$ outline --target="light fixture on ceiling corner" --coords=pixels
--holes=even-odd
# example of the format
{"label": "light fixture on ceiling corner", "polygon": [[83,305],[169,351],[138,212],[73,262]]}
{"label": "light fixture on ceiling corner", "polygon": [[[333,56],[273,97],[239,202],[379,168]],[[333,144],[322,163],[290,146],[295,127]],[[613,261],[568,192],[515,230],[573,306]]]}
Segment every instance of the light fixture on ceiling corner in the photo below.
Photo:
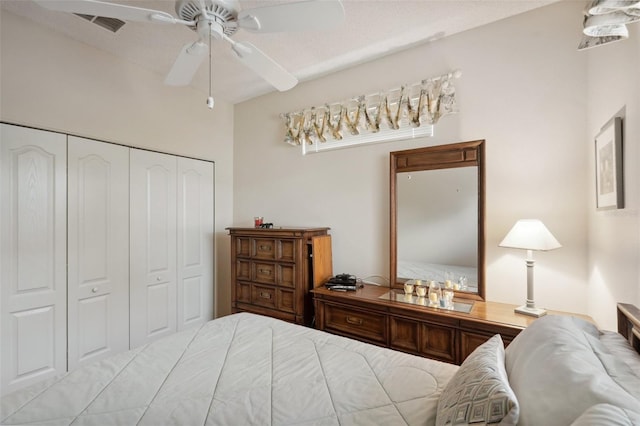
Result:
{"label": "light fixture on ceiling corner", "polygon": [[589,15],[601,15],[613,12],[620,11],[629,11],[635,9],[640,9],[640,1],[636,0],[595,0],[591,2],[591,3],[586,12]]}
{"label": "light fixture on ceiling corner", "polygon": [[537,317],[546,315],[546,309],[536,308],[534,298],[533,269],[534,265],[533,250],[540,251],[548,251],[562,247],[556,239],[540,220],[534,219],[520,219],[515,224],[499,245],[500,247],[522,249],[527,250],[527,257],[526,261],[527,269],[527,297],[526,304],[515,309],[516,313]]}
{"label": "light fixture on ceiling corner", "polygon": [[640,21],[640,9],[638,9],[638,14],[634,15],[619,11],[614,12],[604,15],[598,15],[586,16],[583,26],[583,34],[594,37],[609,36],[619,36],[628,37],[628,31],[626,24]]}
{"label": "light fixture on ceiling corner", "polygon": [[640,1],[636,0],[593,0],[585,11],[583,26],[583,36],[578,46],[578,50],[583,50],[626,39],[630,36],[626,25],[631,23],[640,21]]}
{"label": "light fixture on ceiling corner", "polygon": [[619,36],[612,36],[594,37],[583,35],[578,47],[579,52],[580,51],[592,48],[606,44],[626,39],[625,37]]}

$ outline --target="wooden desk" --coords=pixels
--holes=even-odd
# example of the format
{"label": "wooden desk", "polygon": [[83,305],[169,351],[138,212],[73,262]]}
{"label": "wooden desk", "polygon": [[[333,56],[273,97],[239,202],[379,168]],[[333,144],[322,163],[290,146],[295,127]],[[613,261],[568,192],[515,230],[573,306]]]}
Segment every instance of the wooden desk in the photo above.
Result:
{"label": "wooden desk", "polygon": [[[516,305],[493,302],[455,300],[473,304],[469,313],[464,313],[422,306],[381,298],[384,294],[389,292],[390,288],[370,285],[365,285],[354,292],[336,292],[320,287],[313,290],[315,308],[316,328],[340,335],[410,353],[452,363],[459,364],[477,347],[499,332],[506,346],[525,328],[537,318],[515,313]],[[549,310],[548,315],[571,315],[593,322],[589,316]]]}

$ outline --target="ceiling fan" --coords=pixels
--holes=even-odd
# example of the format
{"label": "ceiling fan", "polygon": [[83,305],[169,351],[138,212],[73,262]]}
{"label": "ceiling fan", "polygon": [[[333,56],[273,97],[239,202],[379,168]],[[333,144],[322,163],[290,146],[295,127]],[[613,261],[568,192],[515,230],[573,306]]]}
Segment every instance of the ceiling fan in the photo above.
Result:
{"label": "ceiling fan", "polygon": [[[279,91],[289,90],[297,84],[298,80],[280,65],[251,43],[234,41],[231,36],[241,29],[257,33],[288,31],[321,30],[329,29],[338,25],[344,20],[344,10],[340,0],[310,0],[278,4],[242,10],[238,0],[176,0],[175,4],[176,18],[167,12],[96,0],[33,0],[46,9],[80,14],[107,17],[130,21],[186,25],[197,33],[198,39],[183,46],[175,62],[165,79],[165,84],[179,86],[189,84],[208,52],[210,57],[212,39],[227,41],[238,59]],[[211,68],[209,68],[209,97],[206,105],[213,108],[213,99],[211,95]]]}

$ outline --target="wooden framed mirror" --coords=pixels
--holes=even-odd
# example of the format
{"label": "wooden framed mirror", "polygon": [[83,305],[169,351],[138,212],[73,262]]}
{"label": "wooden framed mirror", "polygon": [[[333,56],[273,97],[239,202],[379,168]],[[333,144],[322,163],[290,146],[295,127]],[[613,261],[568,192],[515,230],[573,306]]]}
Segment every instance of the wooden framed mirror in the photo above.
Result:
{"label": "wooden framed mirror", "polygon": [[449,278],[455,286],[456,297],[479,300],[485,300],[485,251],[485,166],[484,140],[390,152],[390,284],[391,288],[401,288],[408,279],[444,281]]}

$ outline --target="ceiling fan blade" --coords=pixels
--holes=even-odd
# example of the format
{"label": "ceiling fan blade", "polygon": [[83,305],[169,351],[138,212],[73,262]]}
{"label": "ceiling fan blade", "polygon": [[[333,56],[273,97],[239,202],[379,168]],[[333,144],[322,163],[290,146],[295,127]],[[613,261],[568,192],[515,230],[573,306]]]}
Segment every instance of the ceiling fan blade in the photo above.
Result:
{"label": "ceiling fan blade", "polygon": [[203,60],[207,55],[207,44],[201,41],[195,41],[197,42],[185,44],[165,79],[164,83],[168,85],[177,86],[184,86],[189,84],[200,66]]}
{"label": "ceiling fan blade", "polygon": [[324,30],[334,28],[344,21],[344,9],[340,0],[310,0],[298,2],[280,4],[241,11],[238,15],[238,23],[240,27],[252,32],[304,31],[313,30]]}
{"label": "ceiling fan blade", "polygon": [[285,91],[291,89],[297,84],[298,80],[281,66],[265,54],[252,44],[248,42],[236,42],[232,44],[232,49],[238,57],[247,67],[251,69],[259,75],[266,81],[280,91]]}
{"label": "ceiling fan blade", "polygon": [[94,0],[33,0],[38,4],[43,7],[50,10],[89,15],[114,18],[128,21],[157,22],[175,23],[179,21],[170,14],[162,11],[153,10]]}

